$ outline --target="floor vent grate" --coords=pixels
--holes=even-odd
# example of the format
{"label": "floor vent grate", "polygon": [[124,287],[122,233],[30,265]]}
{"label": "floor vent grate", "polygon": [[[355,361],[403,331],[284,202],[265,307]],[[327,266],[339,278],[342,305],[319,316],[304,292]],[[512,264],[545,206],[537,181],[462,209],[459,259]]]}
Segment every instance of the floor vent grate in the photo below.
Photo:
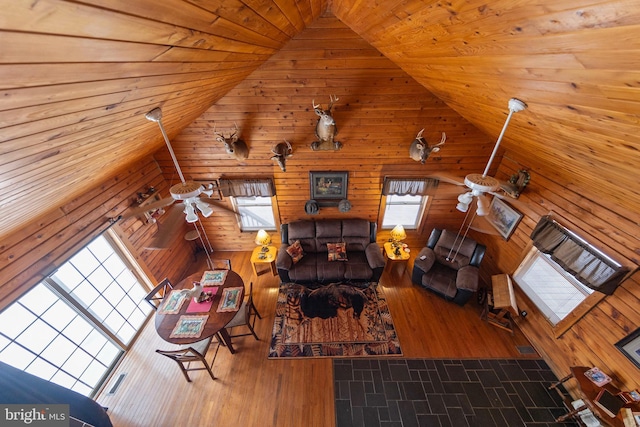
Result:
{"label": "floor vent grate", "polygon": [[115,393],[123,381],[126,375],[125,373],[122,374],[120,374],[114,383],[112,387],[108,392],[107,394],[110,395],[116,394]]}
{"label": "floor vent grate", "polygon": [[520,354],[536,354],[536,352],[534,348],[530,346],[517,346],[517,348]]}

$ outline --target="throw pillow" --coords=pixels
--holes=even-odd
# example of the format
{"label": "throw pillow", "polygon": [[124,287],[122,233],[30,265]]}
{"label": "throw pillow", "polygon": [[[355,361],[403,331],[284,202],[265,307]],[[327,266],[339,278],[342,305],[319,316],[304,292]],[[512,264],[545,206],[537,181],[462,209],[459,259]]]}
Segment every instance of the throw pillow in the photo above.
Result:
{"label": "throw pillow", "polygon": [[304,253],[299,240],[297,240],[285,250],[287,251],[287,252],[291,257],[294,264],[301,260],[302,259],[304,255]]}
{"label": "throw pillow", "polygon": [[328,261],[347,261],[346,243],[342,242],[340,243],[327,243],[328,255]]}

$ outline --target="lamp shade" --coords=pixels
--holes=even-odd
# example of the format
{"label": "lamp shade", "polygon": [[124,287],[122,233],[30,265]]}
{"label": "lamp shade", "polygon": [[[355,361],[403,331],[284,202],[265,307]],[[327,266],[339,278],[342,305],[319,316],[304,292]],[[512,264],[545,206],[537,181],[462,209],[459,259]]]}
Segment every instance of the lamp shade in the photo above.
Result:
{"label": "lamp shade", "polygon": [[255,244],[265,246],[270,244],[271,242],[271,238],[269,234],[264,230],[260,229],[256,235]]}
{"label": "lamp shade", "polygon": [[407,236],[403,226],[399,224],[392,229],[390,234],[392,239],[396,241],[400,241],[406,238]]}

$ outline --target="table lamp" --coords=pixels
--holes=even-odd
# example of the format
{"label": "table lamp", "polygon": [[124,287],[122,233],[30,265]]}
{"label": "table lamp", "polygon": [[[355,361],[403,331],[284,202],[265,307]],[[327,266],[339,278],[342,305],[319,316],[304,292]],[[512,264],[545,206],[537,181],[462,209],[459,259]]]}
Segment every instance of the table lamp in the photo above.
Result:
{"label": "table lamp", "polygon": [[391,231],[390,234],[393,241],[393,245],[397,247],[403,239],[404,240],[407,236],[403,226],[401,224],[397,224]]}
{"label": "table lamp", "polygon": [[258,245],[262,245],[262,247],[261,252],[265,252],[265,254],[269,250],[267,246],[271,243],[271,238],[269,234],[264,230],[260,229],[262,230],[259,230],[256,237],[255,242]]}

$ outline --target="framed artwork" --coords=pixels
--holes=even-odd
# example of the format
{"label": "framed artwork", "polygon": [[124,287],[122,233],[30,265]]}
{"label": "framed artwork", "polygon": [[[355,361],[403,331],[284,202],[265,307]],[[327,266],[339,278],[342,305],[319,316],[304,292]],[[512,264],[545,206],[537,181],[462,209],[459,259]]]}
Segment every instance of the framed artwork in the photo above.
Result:
{"label": "framed artwork", "polygon": [[498,197],[494,197],[491,203],[487,220],[499,233],[505,240],[508,240],[522,218],[524,216]]}
{"label": "framed artwork", "polygon": [[332,201],[336,204],[341,200],[347,198],[348,178],[348,172],[344,171],[336,172],[330,172],[310,172],[310,189],[311,199],[318,201],[320,203],[327,200]]}
{"label": "framed artwork", "polygon": [[615,343],[615,347],[625,355],[636,367],[640,368],[640,328],[639,328],[621,340]]}

